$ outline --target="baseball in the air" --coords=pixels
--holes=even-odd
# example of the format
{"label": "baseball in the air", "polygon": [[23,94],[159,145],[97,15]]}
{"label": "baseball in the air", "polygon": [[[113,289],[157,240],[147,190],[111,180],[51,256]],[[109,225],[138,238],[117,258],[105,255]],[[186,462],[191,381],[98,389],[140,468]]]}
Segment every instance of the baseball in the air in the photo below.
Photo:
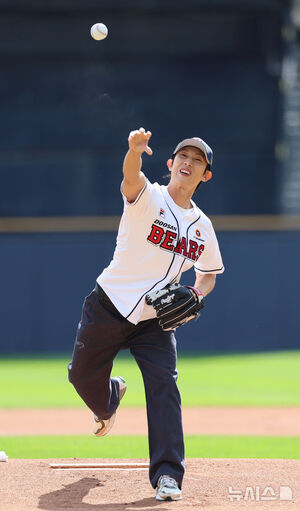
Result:
{"label": "baseball in the air", "polygon": [[96,40],[102,40],[106,38],[108,34],[108,30],[105,24],[101,23],[97,23],[93,25],[90,30],[91,36]]}

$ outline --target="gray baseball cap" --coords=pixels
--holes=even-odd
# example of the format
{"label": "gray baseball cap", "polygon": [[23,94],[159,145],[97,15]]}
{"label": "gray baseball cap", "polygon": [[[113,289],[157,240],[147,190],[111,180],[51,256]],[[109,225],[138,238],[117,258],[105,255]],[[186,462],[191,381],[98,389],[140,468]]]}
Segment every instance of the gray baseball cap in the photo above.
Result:
{"label": "gray baseball cap", "polygon": [[197,137],[191,137],[193,138],[188,138],[181,141],[176,147],[173,153],[174,156],[178,151],[184,147],[189,146],[195,147],[201,150],[205,155],[208,164],[211,166],[213,161],[213,152],[209,145],[203,140],[201,138]]}

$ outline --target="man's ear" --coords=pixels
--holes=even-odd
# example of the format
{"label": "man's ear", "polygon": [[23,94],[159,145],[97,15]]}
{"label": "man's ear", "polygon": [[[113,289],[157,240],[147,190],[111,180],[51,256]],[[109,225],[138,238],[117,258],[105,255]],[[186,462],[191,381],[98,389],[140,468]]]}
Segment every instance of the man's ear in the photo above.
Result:
{"label": "man's ear", "polygon": [[212,178],[212,172],[209,170],[208,169],[205,173],[205,179],[206,183],[208,181]]}
{"label": "man's ear", "polygon": [[171,170],[172,164],[173,164],[173,160],[171,159],[172,158],[168,159],[166,163],[169,170]]}

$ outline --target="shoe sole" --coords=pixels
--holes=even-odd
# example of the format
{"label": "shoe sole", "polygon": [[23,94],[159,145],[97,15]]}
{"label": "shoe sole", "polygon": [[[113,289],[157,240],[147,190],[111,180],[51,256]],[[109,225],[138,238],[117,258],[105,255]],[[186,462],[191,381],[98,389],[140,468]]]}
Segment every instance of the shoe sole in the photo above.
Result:
{"label": "shoe sole", "polygon": [[100,420],[96,422],[96,425],[103,426],[94,431],[94,435],[99,437],[107,435],[113,426],[114,425],[116,413],[115,412],[111,418],[110,418],[109,422],[105,427],[105,425],[104,421],[100,419]]}
{"label": "shoe sole", "polygon": [[156,495],[156,500],[161,501],[175,501],[180,500],[182,499],[182,495],[175,497],[177,496],[171,496],[161,497],[160,495]]}
{"label": "shoe sole", "polygon": [[[102,427],[94,430],[94,435],[98,437],[106,436],[109,433],[113,426],[115,421],[116,415],[116,411],[109,420],[109,421],[105,427],[105,425],[104,421],[100,419],[97,421],[95,421],[96,425],[99,423]],[[125,381],[122,377],[117,377],[115,378],[118,382],[119,386],[119,402],[122,399],[126,391],[127,387]]]}

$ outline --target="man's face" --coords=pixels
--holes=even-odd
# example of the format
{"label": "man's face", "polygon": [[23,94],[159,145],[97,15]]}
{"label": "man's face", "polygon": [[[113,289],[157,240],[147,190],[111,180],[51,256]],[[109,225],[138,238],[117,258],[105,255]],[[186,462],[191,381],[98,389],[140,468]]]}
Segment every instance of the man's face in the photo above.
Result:
{"label": "man's face", "polygon": [[201,150],[191,146],[186,146],[177,152],[170,168],[171,174],[171,182],[185,183],[194,189],[202,181],[206,181],[207,177],[206,172],[207,162],[204,154]]}

